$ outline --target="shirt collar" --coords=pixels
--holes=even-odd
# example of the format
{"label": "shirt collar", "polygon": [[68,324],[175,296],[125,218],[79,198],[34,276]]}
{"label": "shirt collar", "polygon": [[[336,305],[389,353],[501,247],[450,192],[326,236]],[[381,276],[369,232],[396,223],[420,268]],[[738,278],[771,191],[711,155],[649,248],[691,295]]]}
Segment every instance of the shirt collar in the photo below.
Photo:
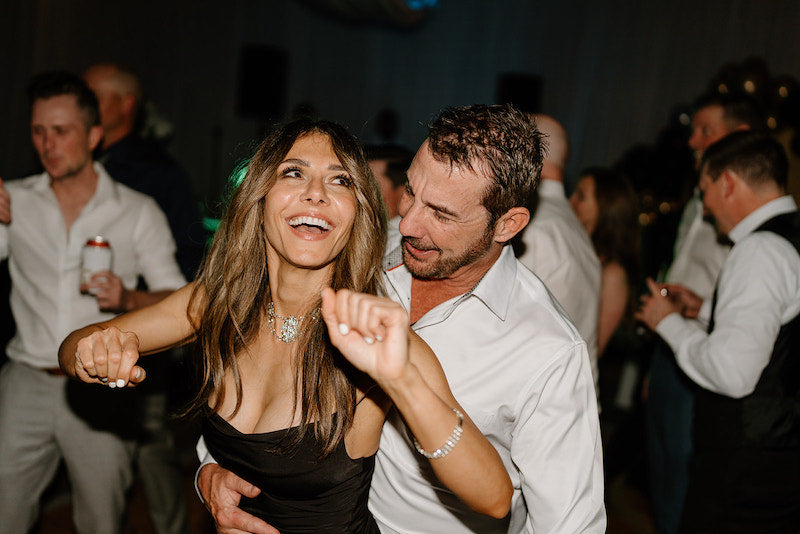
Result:
{"label": "shirt collar", "polygon": [[537,190],[540,197],[555,198],[566,198],[565,189],[563,183],[555,180],[541,179],[538,185]]}
{"label": "shirt collar", "polygon": [[514,287],[517,273],[518,263],[513,253],[513,246],[504,246],[499,258],[476,285],[470,293],[478,298],[501,320],[505,320]]}
{"label": "shirt collar", "polygon": [[[474,296],[499,318],[505,320],[511,299],[518,265],[511,246],[505,246],[500,256],[473,288],[461,296],[449,300],[449,309],[444,316],[448,316],[455,308],[470,297]],[[394,288],[403,304],[409,307],[412,276],[402,262],[402,251],[399,246],[388,252],[384,259],[384,266],[388,283]]]}
{"label": "shirt collar", "polygon": [[758,208],[744,218],[729,232],[728,237],[735,243],[739,241],[751,233],[768,220],[779,215],[797,210],[798,209],[792,196],[786,195],[771,201]]}
{"label": "shirt collar", "polygon": [[94,169],[98,176],[98,184],[92,202],[101,203],[107,201],[119,201],[119,194],[117,188],[117,183],[113,181],[113,180],[105,169],[99,162],[94,162]]}
{"label": "shirt collar", "polygon": [[[93,167],[98,177],[98,181],[94,196],[89,202],[92,203],[100,203],[109,200],[118,201],[118,192],[115,186],[116,184],[101,164],[95,161]],[[51,177],[47,172],[43,172],[35,182],[34,189],[41,192],[51,192]]]}
{"label": "shirt collar", "polygon": [[34,183],[33,188],[35,190],[38,192],[50,192],[50,177],[46,172],[42,172],[44,173],[39,174]]}

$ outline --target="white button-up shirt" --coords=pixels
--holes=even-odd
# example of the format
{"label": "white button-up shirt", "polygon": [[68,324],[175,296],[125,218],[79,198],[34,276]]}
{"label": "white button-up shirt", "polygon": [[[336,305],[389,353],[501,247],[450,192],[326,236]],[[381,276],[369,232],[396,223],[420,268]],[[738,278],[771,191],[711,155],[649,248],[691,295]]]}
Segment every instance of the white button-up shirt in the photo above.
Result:
{"label": "white button-up shirt", "polygon": [[[752,232],[772,217],[798,209],[791,196],[784,196],[768,203],[751,213],[731,230],[728,237],[735,243],[720,274],[713,332],[709,335],[693,321],[686,320],[677,313],[668,315],[657,326],[656,331],[673,349],[679,366],[694,382],[713,392],[736,398],[743,397],[753,391],[763,370],[769,362],[779,329],[800,313],[800,256],[795,248],[785,239],[772,232]],[[707,324],[711,310],[711,299],[705,299],[700,312],[700,319]]]}
{"label": "white button-up shirt", "polygon": [[714,288],[721,269],[730,250],[730,246],[719,243],[716,230],[712,224],[703,219],[703,208],[698,189],[687,203],[683,211],[679,225],[675,245],[673,261],[665,278],[666,282],[682,284],[703,298],[708,300],[712,297]]}
{"label": "white button-up shirt", "polygon": [[7,225],[0,225],[0,258],[8,258],[12,285],[10,304],[17,326],[17,333],[8,345],[7,352],[10,359],[40,368],[50,368],[58,366],[57,351],[62,340],[72,331],[92,323],[111,318],[115,314],[100,312],[95,297],[79,293],[82,248],[89,237],[102,235],[110,242],[113,252],[112,270],[127,288],[135,288],[138,275],[142,275],[151,290],[177,289],[186,283],[174,258],[175,246],[166,218],[153,199],[130,189],[112,180],[100,164],[94,163],[94,169],[99,176],[96,191],[68,232],[57,199],[50,186],[50,177],[45,173],[3,184],[11,196],[12,222]]}
{"label": "white button-up shirt", "polygon": [[542,179],[538,188],[539,200],[530,223],[524,231],[521,238],[526,248],[518,259],[542,280],[572,319],[578,331],[587,344],[595,385],[598,379],[597,360],[597,334],[601,284],[601,265],[589,237],[566,199],[563,184],[556,181]]}
{"label": "white button-up shirt", "polygon": [[[540,280],[514,258],[511,247],[506,247],[499,259],[471,291],[437,306],[417,321],[412,328],[431,346],[441,363],[455,397],[499,453],[511,477],[514,489],[510,520],[497,520],[472,512],[436,479],[427,460],[416,452],[396,412],[384,425],[370,496],[370,508],[384,533],[481,533],[518,532],[601,533],[605,531],[602,454],[595,395],[586,346],[570,320]],[[388,295],[409,309],[412,277],[403,264],[398,247],[386,259],[393,267],[386,272]]]}

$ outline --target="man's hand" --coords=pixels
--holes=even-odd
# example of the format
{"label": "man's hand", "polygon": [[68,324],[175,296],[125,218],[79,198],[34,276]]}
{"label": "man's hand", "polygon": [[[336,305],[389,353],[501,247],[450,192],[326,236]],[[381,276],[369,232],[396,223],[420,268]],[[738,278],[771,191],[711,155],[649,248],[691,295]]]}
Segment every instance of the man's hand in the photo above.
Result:
{"label": "man's hand", "polygon": [[110,271],[101,271],[93,274],[87,286],[82,286],[80,291],[88,291],[96,297],[98,305],[101,311],[116,312],[116,313],[123,312],[128,310],[127,303],[129,291],[123,286],[121,278]]}
{"label": "man's hand", "polygon": [[2,179],[0,179],[0,223],[7,224],[11,222],[10,196],[6,189],[4,188]]}
{"label": "man's hand", "polygon": [[703,299],[687,288],[678,284],[665,284],[661,286],[662,294],[666,290],[667,296],[675,303],[681,307],[681,313],[684,317],[692,319],[697,318],[701,307],[703,303]]}
{"label": "man's hand", "polygon": [[206,507],[213,517],[218,533],[223,534],[280,534],[278,530],[272,527],[262,520],[240,509],[238,505],[242,496],[252,498],[260,494],[260,489],[218,465],[212,463],[205,465],[200,469],[197,480],[198,486]]}
{"label": "man's hand", "polygon": [[681,313],[682,309],[682,305],[670,299],[668,290],[664,287],[660,286],[651,278],[647,278],[646,282],[652,295],[645,295],[641,297],[641,305],[639,309],[635,314],[635,318],[642,322],[652,330],[655,330],[658,324],[668,315],[672,313]]}

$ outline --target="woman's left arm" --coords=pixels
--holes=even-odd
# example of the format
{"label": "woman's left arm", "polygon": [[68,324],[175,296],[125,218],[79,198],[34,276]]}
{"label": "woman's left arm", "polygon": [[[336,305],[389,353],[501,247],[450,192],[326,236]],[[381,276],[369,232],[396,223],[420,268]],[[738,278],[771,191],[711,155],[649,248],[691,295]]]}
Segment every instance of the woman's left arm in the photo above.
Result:
{"label": "woman's left arm", "polygon": [[431,466],[439,479],[474,511],[499,518],[504,517],[509,511],[513,489],[510,478],[497,452],[458,404],[451,392],[440,364],[428,345],[409,329],[408,315],[401,306],[388,299],[341,290],[336,292],[327,288],[323,295],[322,315],[327,325],[332,342],[354,366],[370,375],[392,400],[422,449],[429,453],[440,451],[439,457],[430,459]]}

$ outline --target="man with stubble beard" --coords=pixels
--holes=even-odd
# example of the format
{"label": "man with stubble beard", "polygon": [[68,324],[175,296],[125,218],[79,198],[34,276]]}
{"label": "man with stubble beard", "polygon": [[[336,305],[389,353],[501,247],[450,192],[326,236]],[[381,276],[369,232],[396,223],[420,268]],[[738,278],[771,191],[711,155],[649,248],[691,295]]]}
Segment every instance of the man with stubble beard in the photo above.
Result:
{"label": "man with stubble beard", "polygon": [[[515,489],[509,516],[500,520],[474,513],[438,482],[397,414],[391,414],[383,430],[368,504],[383,533],[604,532],[606,523],[603,499],[602,456],[595,396],[586,344],[539,278],[516,260],[508,241],[523,229],[531,217],[525,205],[539,179],[543,150],[543,138],[526,115],[509,106],[474,106],[444,110],[429,128],[429,136],[418,151],[408,171],[408,183],[399,204],[401,236],[388,244],[384,263],[387,295],[407,308],[413,328],[437,354],[457,399],[498,451],[509,472]],[[236,508],[240,497],[257,495],[259,489],[214,464],[202,465],[197,484],[221,532],[275,533],[270,526]],[[206,456],[202,442],[198,452]]]}

